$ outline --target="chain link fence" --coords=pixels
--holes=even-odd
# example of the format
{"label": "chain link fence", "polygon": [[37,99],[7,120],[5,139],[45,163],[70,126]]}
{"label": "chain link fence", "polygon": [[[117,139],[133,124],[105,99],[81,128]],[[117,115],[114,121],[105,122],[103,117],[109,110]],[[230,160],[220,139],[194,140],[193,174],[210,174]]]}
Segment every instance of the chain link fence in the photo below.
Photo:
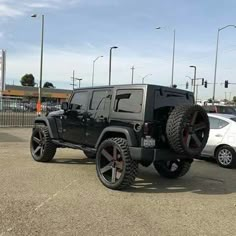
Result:
{"label": "chain link fence", "polygon": [[[36,103],[34,102],[27,102],[19,100],[5,99],[1,99],[0,102],[0,128],[3,127],[32,127],[34,119],[37,117],[36,108]],[[42,115],[44,115],[49,112],[58,110],[60,109],[60,105],[48,102],[44,103],[42,103]]]}

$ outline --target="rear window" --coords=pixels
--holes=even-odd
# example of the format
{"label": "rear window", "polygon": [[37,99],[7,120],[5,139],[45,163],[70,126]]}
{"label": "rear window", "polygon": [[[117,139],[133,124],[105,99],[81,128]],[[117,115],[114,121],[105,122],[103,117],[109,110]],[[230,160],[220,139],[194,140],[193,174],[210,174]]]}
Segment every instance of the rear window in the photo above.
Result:
{"label": "rear window", "polygon": [[117,91],[115,99],[114,111],[116,112],[135,113],[140,113],[142,109],[143,97],[143,90],[140,89],[128,90],[121,89]]}
{"label": "rear window", "polygon": [[230,114],[234,114],[235,112],[235,110],[231,107],[224,106],[221,106],[217,107],[217,109],[219,113]]}

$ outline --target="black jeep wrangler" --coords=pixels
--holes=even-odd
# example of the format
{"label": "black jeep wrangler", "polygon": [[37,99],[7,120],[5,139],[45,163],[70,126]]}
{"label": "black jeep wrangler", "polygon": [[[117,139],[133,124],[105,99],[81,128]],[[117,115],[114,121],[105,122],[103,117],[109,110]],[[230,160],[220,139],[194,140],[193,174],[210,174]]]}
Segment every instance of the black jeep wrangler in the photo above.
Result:
{"label": "black jeep wrangler", "polygon": [[208,117],[203,108],[194,104],[193,94],[187,91],[154,85],[145,85],[129,85],[109,86],[78,89],[73,92],[68,102],[62,103],[62,110],[50,113],[46,116],[36,118],[35,121],[30,145],[31,153],[34,160],[42,162],[47,162],[52,160],[56,152],[56,148],[70,148],[83,150],[84,154],[89,158],[96,158],[96,168],[98,177],[105,186],[112,189],[122,189],[131,185],[134,181],[137,174],[138,164],[140,164],[147,167],[153,163],[155,168],[161,176],[169,178],[176,178],[185,175],[189,170],[194,157],[199,155],[203,149],[207,141],[209,133],[209,124]]}

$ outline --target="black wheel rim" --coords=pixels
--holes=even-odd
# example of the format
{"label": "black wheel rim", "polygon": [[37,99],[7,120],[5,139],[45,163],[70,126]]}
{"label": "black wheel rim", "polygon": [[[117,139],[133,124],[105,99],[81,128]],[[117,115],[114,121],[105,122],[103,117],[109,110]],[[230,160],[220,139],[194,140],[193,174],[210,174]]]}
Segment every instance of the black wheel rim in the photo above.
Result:
{"label": "black wheel rim", "polygon": [[31,142],[32,142],[32,154],[37,157],[41,157],[43,154],[45,147],[45,136],[43,132],[41,131],[43,130],[39,130],[33,134]]}
{"label": "black wheel rim", "polygon": [[124,163],[121,152],[120,151],[115,145],[107,145],[101,150],[100,155],[98,162],[98,169],[102,178],[107,182],[110,184],[114,184],[118,182],[122,176],[124,169]]}
{"label": "black wheel rim", "polygon": [[187,120],[186,125],[183,130],[183,138],[185,147],[190,150],[201,149],[208,131],[208,127],[205,121],[205,119],[199,111],[195,111],[192,115],[189,116]]}

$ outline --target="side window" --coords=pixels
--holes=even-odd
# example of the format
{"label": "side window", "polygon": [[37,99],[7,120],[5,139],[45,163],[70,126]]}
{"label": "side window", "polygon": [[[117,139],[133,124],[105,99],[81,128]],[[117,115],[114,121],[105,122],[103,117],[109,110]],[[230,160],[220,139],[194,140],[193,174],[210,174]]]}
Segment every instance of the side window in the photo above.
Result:
{"label": "side window", "polygon": [[219,120],[219,127],[218,125],[219,129],[223,128],[229,124],[229,123],[223,120]]}
{"label": "side window", "polygon": [[92,97],[92,99],[90,105],[90,110],[105,110],[107,101],[109,101],[111,97],[110,92],[111,91],[106,90],[106,91],[104,90],[102,91],[94,91]]}
{"label": "side window", "polygon": [[117,112],[136,113],[140,113],[142,109],[143,95],[143,90],[139,89],[129,90],[125,90],[121,89],[123,90],[117,90],[115,101],[114,111]]}
{"label": "side window", "polygon": [[219,129],[223,128],[228,125],[228,122],[225,121],[217,118],[209,117],[210,125],[210,129]]}
{"label": "side window", "polygon": [[87,109],[88,99],[88,92],[84,91],[84,93],[82,90],[81,92],[77,92],[73,95],[70,105],[70,109],[75,111],[76,110],[80,110],[85,111]]}

